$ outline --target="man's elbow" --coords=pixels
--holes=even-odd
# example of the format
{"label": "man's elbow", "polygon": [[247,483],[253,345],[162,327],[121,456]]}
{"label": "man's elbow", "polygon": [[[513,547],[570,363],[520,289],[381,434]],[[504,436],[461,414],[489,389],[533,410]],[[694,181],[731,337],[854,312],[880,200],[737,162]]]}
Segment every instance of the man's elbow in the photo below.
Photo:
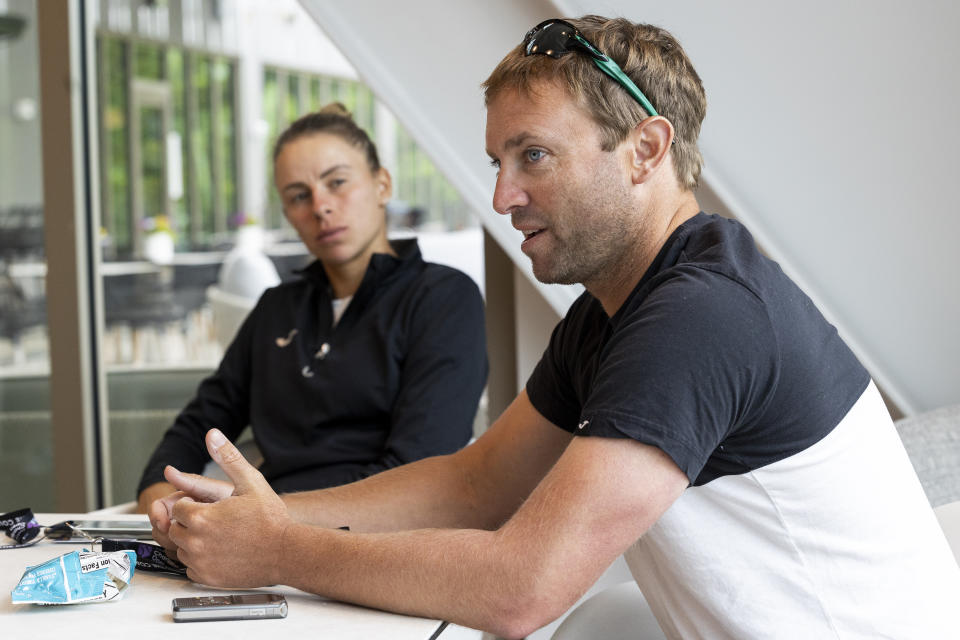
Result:
{"label": "man's elbow", "polygon": [[532,602],[521,611],[515,605],[507,610],[502,610],[495,620],[491,620],[489,625],[483,627],[498,637],[509,639],[523,639],[554,620],[564,613],[569,606],[559,607],[552,606],[548,603]]}
{"label": "man's elbow", "polygon": [[497,637],[506,640],[522,640],[543,626],[549,623],[553,619],[548,619],[539,621],[532,617],[522,618],[517,617],[512,619],[503,619],[494,624],[483,627]]}
{"label": "man's elbow", "polygon": [[557,580],[552,580],[541,574],[520,581],[511,589],[504,589],[499,596],[490,616],[483,628],[499,637],[508,639],[525,637],[559,617],[576,602],[580,592],[572,588],[569,574],[564,578],[560,575]]}

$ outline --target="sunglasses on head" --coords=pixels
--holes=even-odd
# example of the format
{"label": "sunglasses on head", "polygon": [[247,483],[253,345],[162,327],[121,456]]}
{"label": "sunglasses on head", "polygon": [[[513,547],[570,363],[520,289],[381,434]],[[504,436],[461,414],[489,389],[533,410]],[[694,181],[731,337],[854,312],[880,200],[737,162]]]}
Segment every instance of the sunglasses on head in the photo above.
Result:
{"label": "sunglasses on head", "polygon": [[527,32],[524,39],[526,56],[538,54],[558,58],[572,51],[578,51],[591,57],[597,67],[621,85],[644,109],[651,116],[659,115],[651,103],[636,85],[611,58],[604,54],[585,38],[576,27],[563,20],[557,19],[549,19],[537,25]]}

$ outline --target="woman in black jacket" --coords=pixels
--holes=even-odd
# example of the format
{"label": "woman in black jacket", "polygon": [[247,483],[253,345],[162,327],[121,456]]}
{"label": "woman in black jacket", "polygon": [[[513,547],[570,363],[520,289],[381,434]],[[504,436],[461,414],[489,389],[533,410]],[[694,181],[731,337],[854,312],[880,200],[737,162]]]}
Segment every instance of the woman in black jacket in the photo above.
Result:
{"label": "woman in black jacket", "polygon": [[274,151],[275,181],[286,217],[316,260],[300,272],[301,279],[266,290],[241,327],[215,373],[200,384],[196,395],[175,420],[149,460],[137,490],[139,509],[144,512],[153,500],[174,491],[161,474],[168,463],[185,472],[201,472],[208,459],[203,434],[215,425],[234,441],[249,423],[264,460],[260,468],[276,491],[287,492],[341,485],[420,458],[452,452],[466,444],[472,435],[472,423],[487,374],[482,298],[475,283],[458,269],[423,262],[415,240],[388,242],[385,206],[392,193],[391,175],[380,165],[375,146],[339,103],[298,119],[278,139]]}

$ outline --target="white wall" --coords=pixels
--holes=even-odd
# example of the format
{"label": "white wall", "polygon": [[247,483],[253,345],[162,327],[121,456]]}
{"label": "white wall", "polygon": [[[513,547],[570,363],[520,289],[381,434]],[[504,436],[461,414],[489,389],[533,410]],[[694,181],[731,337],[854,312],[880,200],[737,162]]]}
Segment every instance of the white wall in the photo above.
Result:
{"label": "white wall", "polygon": [[705,83],[709,106],[701,138],[709,184],[722,194],[772,254],[820,305],[897,403],[908,413],[960,402],[960,252],[955,248],[960,229],[955,181],[960,169],[960,119],[956,116],[960,94],[960,46],[954,32],[960,23],[960,3],[926,0],[911,3],[859,0],[815,0],[799,3],[764,2],[759,0],[689,0],[682,3],[566,0],[561,11],[574,15],[589,12],[623,16],[664,26],[679,37]]}

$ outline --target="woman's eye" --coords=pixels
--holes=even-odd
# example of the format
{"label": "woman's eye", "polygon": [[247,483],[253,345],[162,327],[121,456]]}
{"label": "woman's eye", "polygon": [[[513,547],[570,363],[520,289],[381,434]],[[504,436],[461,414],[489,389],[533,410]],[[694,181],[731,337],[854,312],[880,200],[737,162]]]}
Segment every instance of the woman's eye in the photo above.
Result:
{"label": "woman's eye", "polygon": [[531,162],[536,162],[543,158],[545,154],[544,150],[537,149],[528,149],[526,153],[527,160]]}
{"label": "woman's eye", "polygon": [[347,180],[341,178],[337,178],[330,181],[328,185],[331,190],[339,187],[343,185]]}
{"label": "woman's eye", "polygon": [[307,193],[303,192],[304,193],[297,193],[292,195],[290,199],[291,203],[300,203],[306,201],[309,197]]}

